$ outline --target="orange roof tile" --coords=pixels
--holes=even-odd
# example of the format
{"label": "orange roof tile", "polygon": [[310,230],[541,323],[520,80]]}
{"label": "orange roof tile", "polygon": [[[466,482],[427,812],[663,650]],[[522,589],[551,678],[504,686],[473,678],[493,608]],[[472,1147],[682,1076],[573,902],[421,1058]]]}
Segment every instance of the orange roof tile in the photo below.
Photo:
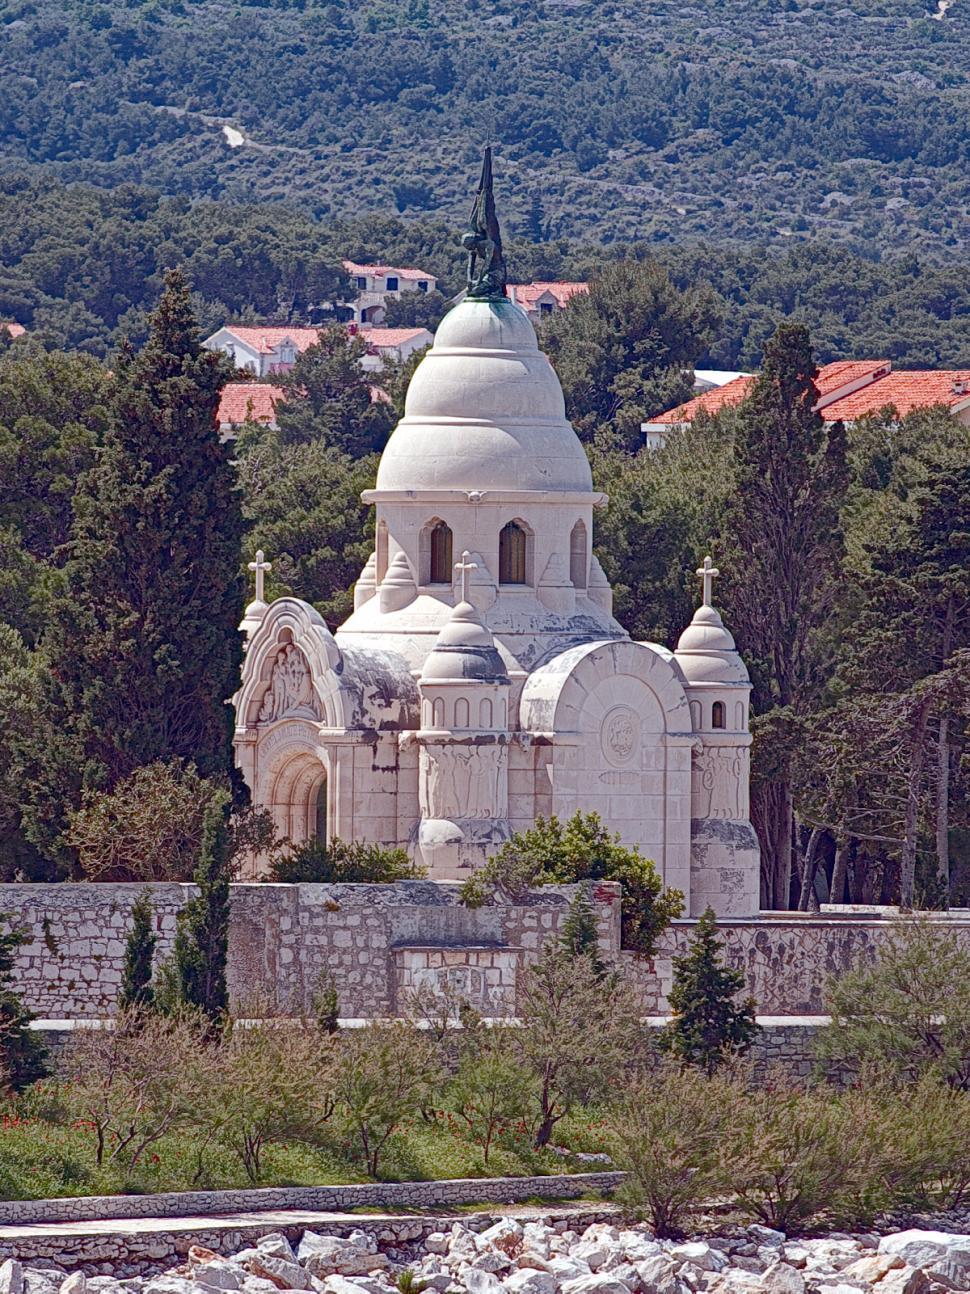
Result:
{"label": "orange roof tile", "polygon": [[281,387],[265,383],[229,382],[222,390],[217,417],[219,426],[237,426],[247,421],[270,423],[275,422],[275,405],[285,396]]}
{"label": "orange roof tile", "polygon": [[389,275],[410,281],[425,280],[436,281],[436,276],[416,268],[405,268],[380,265],[363,265],[345,259],[343,266],[348,274],[375,277],[385,277]]}
{"label": "orange roof tile", "polygon": [[587,282],[557,281],[542,282],[536,281],[528,284],[508,284],[506,291],[510,299],[527,311],[534,309],[540,297],[549,292],[554,296],[560,307],[564,307],[573,296],[588,292]]}
{"label": "orange roof tile", "polygon": [[940,404],[951,407],[970,400],[970,370],[920,370],[916,371],[893,371],[868,386],[825,405],[823,412],[826,421],[853,421],[890,406],[902,417],[914,410]]}
{"label": "orange roof tile", "polygon": [[24,326],[14,321],[0,321],[0,330],[5,330],[11,338],[15,338],[24,334],[26,330]]}
{"label": "orange roof tile", "polygon": [[822,366],[816,379],[816,385],[820,395],[824,396],[842,387],[879,376],[879,370],[883,369],[888,372],[891,366],[888,360],[865,360],[861,361],[834,361]]}
{"label": "orange roof tile", "polygon": [[226,330],[259,354],[269,354],[276,350],[282,342],[290,340],[296,348],[301,353],[319,341],[320,329],[292,327],[254,327],[231,325],[226,325]]}
{"label": "orange roof tile", "polygon": [[675,408],[649,419],[651,424],[671,425],[691,422],[700,411],[713,415],[724,409],[737,406],[745,397],[756,379],[753,375],[742,375],[719,387],[711,389]]}
{"label": "orange roof tile", "polygon": [[359,328],[357,335],[361,337],[370,345],[377,349],[396,348],[424,334],[430,335],[430,331],[422,327],[402,327],[398,328],[375,326],[365,326]]}

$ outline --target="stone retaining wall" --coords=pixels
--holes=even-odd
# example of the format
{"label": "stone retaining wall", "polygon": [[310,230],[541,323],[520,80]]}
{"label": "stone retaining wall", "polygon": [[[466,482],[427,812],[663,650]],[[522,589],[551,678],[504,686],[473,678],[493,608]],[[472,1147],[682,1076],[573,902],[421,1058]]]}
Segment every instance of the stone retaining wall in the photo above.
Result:
{"label": "stone retaining wall", "polygon": [[313,1187],[293,1187],[180,1192],[131,1196],[96,1196],[26,1201],[0,1201],[0,1224],[86,1221],[100,1219],[171,1218],[251,1212],[297,1210],[339,1213],[358,1208],[424,1208],[482,1202],[509,1203],[537,1197],[567,1199],[614,1189],[625,1176],[617,1171],[547,1176],[439,1180],[428,1182],[374,1183]]}
{"label": "stone retaining wall", "polygon": [[[229,978],[234,1005],[255,1014],[291,1014],[307,1010],[322,971],[335,977],[343,1017],[367,1018],[400,1014],[407,992],[420,985],[452,984],[486,1015],[510,1014],[522,965],[535,957],[545,939],[556,936],[576,887],[547,887],[516,903],[498,903],[471,911],[459,902],[457,884],[424,881],[384,885],[239,884],[232,887]],[[114,1008],[131,908],[143,885],[67,884],[0,885],[0,909],[26,930],[30,940],[18,952],[14,975],[28,1005],[41,1017],[60,1019],[103,1017]],[[803,915],[787,913],[719,923],[728,961],[741,969],[760,1013],[775,1016],[814,1015],[823,1012],[825,979],[872,955],[891,930],[892,922],[870,915]],[[603,960],[621,965],[637,987],[646,1016],[665,1013],[675,955],[689,947],[694,921],[679,921],[663,936],[656,957],[644,961],[620,950],[619,885],[601,881],[592,889]],[[193,889],[183,884],[150,885],[161,956],[169,950],[178,911]],[[970,916],[965,913],[944,918],[946,926],[970,944]]]}

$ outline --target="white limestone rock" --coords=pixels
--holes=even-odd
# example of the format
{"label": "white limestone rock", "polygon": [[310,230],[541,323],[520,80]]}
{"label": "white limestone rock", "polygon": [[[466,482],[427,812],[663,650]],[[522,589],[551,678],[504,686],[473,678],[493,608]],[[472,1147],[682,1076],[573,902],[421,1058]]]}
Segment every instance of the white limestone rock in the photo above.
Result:
{"label": "white limestone rock", "polygon": [[798,1269],[783,1261],[777,1261],[765,1271],[761,1277],[761,1286],[766,1294],[805,1294],[805,1280],[802,1274]]}
{"label": "white limestone rock", "polygon": [[[302,1238],[297,1252],[298,1261],[310,1274],[322,1280],[331,1275],[364,1275],[389,1265],[385,1255],[365,1250],[356,1241],[357,1233],[346,1239],[321,1235],[307,1231]],[[291,1288],[309,1288],[308,1284]]]}
{"label": "white limestone rock", "polygon": [[929,1267],[927,1273],[933,1282],[955,1291],[970,1291],[970,1253],[963,1250],[951,1250],[945,1258]]}
{"label": "white limestone rock", "polygon": [[907,1267],[889,1272],[879,1283],[879,1294],[925,1294],[931,1287],[930,1277],[921,1267]]}
{"label": "white limestone rock", "polygon": [[585,1263],[591,1272],[596,1272],[605,1264],[610,1254],[610,1250],[606,1242],[594,1239],[589,1241],[585,1239],[570,1251],[570,1258]]}
{"label": "white limestone rock", "polygon": [[439,1232],[433,1232],[426,1237],[422,1245],[426,1251],[433,1254],[442,1255],[448,1254],[450,1245],[449,1237],[443,1233]]}
{"label": "white limestone rock", "polygon": [[954,1233],[917,1229],[910,1229],[905,1231],[883,1236],[879,1242],[878,1253],[898,1255],[908,1266],[928,1265],[946,1257],[951,1251],[970,1248],[970,1237]]}
{"label": "white limestone rock", "polygon": [[59,1294],[85,1294],[87,1285],[87,1281],[83,1272],[76,1271],[67,1276],[60,1286]]}
{"label": "white limestone rock", "polygon": [[746,1229],[746,1234],[759,1246],[769,1246],[775,1248],[779,1248],[785,1243],[786,1237],[785,1233],[759,1224],[753,1224]]}
{"label": "white limestone rock", "polygon": [[561,1285],[591,1274],[591,1270],[586,1263],[571,1256],[554,1255],[549,1261],[549,1268],[559,1281]]}
{"label": "white limestone rock", "polygon": [[242,1288],[247,1274],[246,1270],[234,1262],[219,1258],[196,1265],[192,1273],[193,1280],[211,1290],[238,1291]]}
{"label": "white limestone rock", "polygon": [[852,1281],[858,1280],[870,1285],[882,1280],[890,1271],[901,1268],[905,1265],[899,1255],[875,1253],[863,1256],[843,1269],[842,1274],[843,1280]]}
{"label": "white limestone rock", "polygon": [[282,1233],[276,1232],[261,1236],[256,1243],[256,1248],[260,1251],[290,1262],[297,1262],[296,1255],[288,1239]]}
{"label": "white limestone rock", "polygon": [[509,1257],[515,1256],[523,1248],[523,1227],[512,1218],[504,1218],[478,1235],[477,1243],[480,1250],[490,1247],[497,1249]]}
{"label": "white limestone rock", "polygon": [[551,1273],[534,1269],[522,1268],[513,1272],[502,1281],[505,1290],[511,1294],[556,1294],[558,1283],[555,1276]]}
{"label": "white limestone rock", "polygon": [[305,1268],[298,1263],[274,1256],[267,1252],[260,1251],[248,1261],[248,1268],[252,1275],[271,1282],[280,1290],[312,1290],[309,1264]]}
{"label": "white limestone rock", "polygon": [[15,1259],[9,1258],[0,1265],[0,1294],[23,1294],[24,1288],[24,1275],[21,1263]]}
{"label": "white limestone rock", "polygon": [[549,1259],[551,1251],[551,1242],[556,1233],[550,1227],[543,1223],[527,1222],[522,1229],[522,1249],[541,1258]]}
{"label": "white limestone rock", "polygon": [[630,1287],[611,1274],[593,1272],[590,1274],[565,1283],[561,1286],[562,1294],[631,1294]]}
{"label": "white limestone rock", "polygon": [[460,1278],[463,1286],[471,1294],[502,1294],[503,1288],[502,1284],[493,1273],[470,1267],[462,1273]]}
{"label": "white limestone rock", "polygon": [[727,1266],[728,1260],[725,1255],[713,1249],[706,1242],[690,1242],[673,1247],[670,1251],[670,1256],[674,1261],[689,1265],[703,1271],[721,1271]]}

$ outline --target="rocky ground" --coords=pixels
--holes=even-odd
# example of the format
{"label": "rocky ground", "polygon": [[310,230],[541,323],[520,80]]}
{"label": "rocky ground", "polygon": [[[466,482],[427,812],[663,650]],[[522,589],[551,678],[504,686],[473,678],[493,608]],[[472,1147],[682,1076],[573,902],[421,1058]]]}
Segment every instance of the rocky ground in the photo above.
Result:
{"label": "rocky ground", "polygon": [[295,1250],[282,1233],[263,1236],[256,1245],[226,1258],[196,1245],[183,1265],[153,1276],[126,1276],[122,1268],[110,1275],[87,1276],[50,1264],[23,1265],[10,1258],[0,1266],[0,1294],[253,1294],[299,1291],[308,1294],[455,1294],[858,1294],[946,1294],[970,1290],[970,1234],[913,1229],[880,1235],[833,1235],[820,1239],[790,1239],[780,1232],[756,1225],[733,1234],[680,1243],[655,1240],[647,1227],[596,1223],[579,1232],[568,1222],[523,1221],[508,1217],[478,1233],[461,1224],[428,1236],[419,1244],[395,1243],[382,1248],[375,1237],[358,1230],[345,1239],[306,1231]]}

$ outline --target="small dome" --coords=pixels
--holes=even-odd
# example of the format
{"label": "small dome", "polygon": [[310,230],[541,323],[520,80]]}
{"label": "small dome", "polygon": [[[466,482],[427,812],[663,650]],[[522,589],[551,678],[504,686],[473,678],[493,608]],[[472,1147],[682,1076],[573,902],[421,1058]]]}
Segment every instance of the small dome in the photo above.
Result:
{"label": "small dome", "polygon": [[505,685],[509,682],[503,661],[495,645],[492,635],[481,619],[475,607],[467,602],[459,602],[439,634],[435,644],[424,665],[420,682],[486,682]]}
{"label": "small dome", "polygon": [[731,634],[724,625],[720,615],[714,607],[706,604],[698,607],[690,625],[683,631],[674,654],[686,678],[689,683],[721,683],[731,685],[749,685],[749,675]]}
{"label": "small dome", "polygon": [[539,350],[534,328],[522,310],[509,301],[463,301],[439,325],[434,344],[411,378],[404,414],[382,456],[377,479],[377,490],[442,489],[592,491],[592,478],[586,454],[566,416],[562,389],[548,358]]}

